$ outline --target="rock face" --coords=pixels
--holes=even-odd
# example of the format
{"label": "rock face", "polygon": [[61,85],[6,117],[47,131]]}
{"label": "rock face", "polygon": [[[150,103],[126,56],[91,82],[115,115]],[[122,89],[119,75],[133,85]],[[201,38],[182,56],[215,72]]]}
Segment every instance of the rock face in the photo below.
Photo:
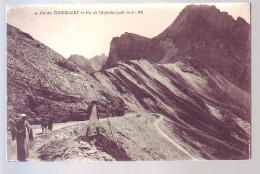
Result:
{"label": "rock face", "polygon": [[111,46],[107,62],[104,67],[104,69],[110,67],[118,61],[121,60],[138,60],[142,58],[154,63],[172,63],[185,58],[194,57],[204,62],[208,66],[218,72],[230,81],[244,90],[250,92],[250,48],[250,25],[243,19],[239,17],[236,21],[225,12],[220,12],[215,6],[201,5],[190,5],[185,8],[168,28],[159,35],[151,39],[140,36],[134,34],[126,33],[119,37],[113,38],[111,42]]}
{"label": "rock face", "polygon": [[78,67],[87,73],[91,73],[95,71],[90,64],[90,61],[83,56],[79,55],[78,55],[74,54],[76,55],[72,55],[67,59],[69,60],[76,64]]}
{"label": "rock face", "polygon": [[146,59],[152,62],[158,62],[160,57],[162,57],[164,52],[162,48],[158,47],[159,43],[159,40],[153,40],[143,37],[139,35],[129,33],[125,33],[119,37],[114,37],[111,42],[110,45],[110,50],[108,58],[106,63],[103,68],[105,69],[110,67],[116,63],[117,61],[124,60],[135,60]]}

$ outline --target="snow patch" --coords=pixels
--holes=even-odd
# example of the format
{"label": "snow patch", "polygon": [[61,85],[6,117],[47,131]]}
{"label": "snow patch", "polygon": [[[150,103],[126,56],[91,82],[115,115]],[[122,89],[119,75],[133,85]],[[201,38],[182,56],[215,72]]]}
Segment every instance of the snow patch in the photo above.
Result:
{"label": "snow patch", "polygon": [[234,120],[238,126],[240,126],[249,136],[250,134],[250,124],[247,122],[236,116],[235,118],[234,116]]}
{"label": "snow patch", "polygon": [[223,117],[219,110],[212,106],[206,103],[206,105],[208,108],[211,114],[217,118],[217,119],[222,120],[223,118]]}
{"label": "snow patch", "polygon": [[200,77],[197,75],[193,74],[189,72],[184,72],[182,69],[186,66],[185,64],[181,62],[176,62],[178,63],[170,64],[164,67],[167,67],[179,74],[188,84],[188,86],[190,86],[198,92],[201,93],[205,93],[205,88],[207,85],[207,81],[201,77]]}

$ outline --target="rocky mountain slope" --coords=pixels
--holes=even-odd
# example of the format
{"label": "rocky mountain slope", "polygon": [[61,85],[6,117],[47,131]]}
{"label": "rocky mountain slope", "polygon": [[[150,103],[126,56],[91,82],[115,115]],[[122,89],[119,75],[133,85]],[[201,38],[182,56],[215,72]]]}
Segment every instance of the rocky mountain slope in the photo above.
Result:
{"label": "rocky mountain slope", "polygon": [[95,71],[90,64],[90,61],[83,56],[79,55],[78,55],[74,54],[76,55],[72,55],[67,59],[69,60],[76,64],[79,68],[87,73],[91,73]]}
{"label": "rocky mountain slope", "polygon": [[242,90],[228,81],[216,71],[209,69],[201,62],[195,59],[188,59],[165,65],[159,64],[152,64],[145,60],[134,60],[127,62],[120,62],[114,67],[102,72],[98,72],[94,73],[93,77],[102,84],[111,90],[111,95],[121,97],[125,104],[130,107],[134,104],[140,107],[133,114],[129,114],[122,117],[115,117],[111,119],[100,119],[102,136],[97,136],[93,135],[86,139],[85,134],[87,123],[67,128],[62,130],[38,137],[37,143],[32,146],[31,150],[34,155],[31,160],[58,161],[125,160],[178,160],[229,159],[246,159],[250,158],[250,94]]}
{"label": "rocky mountain slope", "polygon": [[146,59],[153,63],[172,63],[188,57],[194,57],[199,59],[205,63],[206,65],[215,70],[227,79],[244,90],[250,92],[250,25],[243,19],[239,17],[237,20],[233,19],[228,13],[219,11],[215,6],[201,5],[188,5],[179,15],[171,25],[167,29],[157,36],[151,39],[129,33],[125,33],[120,37],[116,37],[112,39],[107,63],[104,65],[104,69],[110,67],[118,61],[121,60],[133,60]]}
{"label": "rocky mountain slope", "polygon": [[[43,117],[53,116],[55,121],[58,122],[73,120],[79,120],[86,119],[86,109],[91,100],[100,100],[106,105],[108,101],[110,102],[117,99],[109,95],[110,91],[88,74],[83,71],[76,65],[72,62],[66,59],[48,47],[36,40],[29,35],[10,25],[7,25],[7,84],[8,88],[7,93],[8,97],[7,101],[8,117],[14,117],[16,113],[25,113],[29,116],[32,123]],[[106,109],[103,109],[105,114]]]}
{"label": "rocky mountain slope", "polygon": [[[183,41],[178,34],[183,31],[190,32],[187,27],[174,34],[170,29],[182,26],[177,21],[171,27],[156,38],[148,39],[132,34],[124,34],[125,39],[115,38],[120,46],[111,41],[111,49],[105,69],[89,74],[82,70],[75,64],[15,27],[7,25],[7,71],[8,117],[13,117],[18,113],[27,113],[30,123],[37,123],[37,119],[48,116],[53,117],[55,122],[64,122],[74,120],[86,120],[86,110],[91,100],[98,100],[101,107],[101,121],[102,135],[98,137],[92,136],[88,139],[84,139],[87,124],[80,125],[59,130],[51,133],[38,136],[30,148],[35,156],[31,156],[33,160],[56,161],[70,160],[74,161],[99,160],[134,160],[219,159],[250,159],[251,136],[250,132],[251,116],[250,93],[242,86],[246,84],[242,80],[240,85],[230,76],[226,75],[225,66],[221,66],[220,60],[224,59],[228,55],[235,55],[231,49],[223,51],[232,39],[226,39],[226,44],[221,50],[215,50],[215,46],[211,47],[212,55],[208,51],[210,57],[207,62],[203,56],[203,47],[192,48],[198,40],[191,39],[191,46],[186,45],[188,41],[183,35]],[[230,69],[234,68],[234,76],[243,78],[245,74],[240,74],[240,69],[247,68],[246,60],[239,70],[236,63],[239,58],[247,60],[243,56],[236,59],[231,56],[227,63],[232,63]],[[180,18],[187,12],[183,11],[177,19],[184,23],[192,17]],[[111,116],[111,107],[115,107],[114,118],[109,120],[102,119]],[[191,8],[200,12],[204,10],[204,6],[199,8],[190,6],[185,10]],[[210,49],[211,41],[210,38],[205,46]],[[219,47],[225,39],[220,37]],[[216,60],[220,61],[215,66],[211,63]],[[246,39],[241,41],[241,46],[246,43]],[[202,26],[195,23],[192,28]],[[217,11],[214,7],[205,6],[205,9],[212,8]],[[241,48],[241,53],[236,53],[241,56],[244,48]],[[205,27],[205,34],[209,27]],[[199,28],[193,31],[200,32]],[[197,21],[197,15],[193,16]],[[157,38],[165,38],[164,41]],[[164,57],[167,51],[168,57]],[[179,41],[175,43],[179,36]],[[233,45],[234,50],[237,45]],[[110,56],[114,54],[118,56]]]}
{"label": "rocky mountain slope", "polygon": [[223,159],[236,158],[236,155],[248,158],[250,142],[250,94],[244,91],[227,80],[220,74],[214,70],[207,67],[204,63],[197,59],[193,58],[183,60],[169,64],[152,64],[145,60],[135,60],[127,62],[119,62],[116,66],[105,71],[95,73],[94,76],[103,84],[114,91],[119,91],[125,103],[131,98],[145,108],[146,112],[161,114],[165,116],[171,120],[168,125],[171,133],[180,138],[181,142],[185,142],[185,146],[190,146],[189,149],[194,148],[195,152],[198,148],[200,152],[202,149],[206,151],[202,156],[207,159],[216,158]]}

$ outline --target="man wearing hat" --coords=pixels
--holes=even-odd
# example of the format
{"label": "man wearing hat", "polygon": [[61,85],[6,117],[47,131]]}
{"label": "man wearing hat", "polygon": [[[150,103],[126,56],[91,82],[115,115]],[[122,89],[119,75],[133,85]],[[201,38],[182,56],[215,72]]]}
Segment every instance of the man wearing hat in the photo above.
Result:
{"label": "man wearing hat", "polygon": [[17,134],[16,140],[17,138],[17,159],[20,161],[26,161],[26,160],[28,156],[28,142],[29,138],[32,139],[32,130],[29,123],[27,121],[27,116],[24,114],[18,114],[17,119],[16,126]]}

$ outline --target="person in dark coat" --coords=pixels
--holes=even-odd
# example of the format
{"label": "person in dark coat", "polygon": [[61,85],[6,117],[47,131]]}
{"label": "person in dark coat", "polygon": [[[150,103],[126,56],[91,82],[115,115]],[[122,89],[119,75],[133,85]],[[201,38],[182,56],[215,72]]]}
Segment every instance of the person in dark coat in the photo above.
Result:
{"label": "person in dark coat", "polygon": [[47,127],[48,123],[47,125],[47,120],[44,118],[41,119],[41,123],[42,133],[43,133],[47,131]]}
{"label": "person in dark coat", "polygon": [[51,117],[49,117],[48,121],[47,125],[48,123],[48,130],[52,131],[53,125],[53,118]]}
{"label": "person in dark coat", "polygon": [[31,139],[33,138],[32,134],[33,136],[32,130],[29,123],[27,121],[27,116],[24,114],[19,114],[17,122],[15,127],[17,132],[16,136],[17,144],[17,159],[20,161],[27,161],[28,153],[28,142],[29,138]]}

